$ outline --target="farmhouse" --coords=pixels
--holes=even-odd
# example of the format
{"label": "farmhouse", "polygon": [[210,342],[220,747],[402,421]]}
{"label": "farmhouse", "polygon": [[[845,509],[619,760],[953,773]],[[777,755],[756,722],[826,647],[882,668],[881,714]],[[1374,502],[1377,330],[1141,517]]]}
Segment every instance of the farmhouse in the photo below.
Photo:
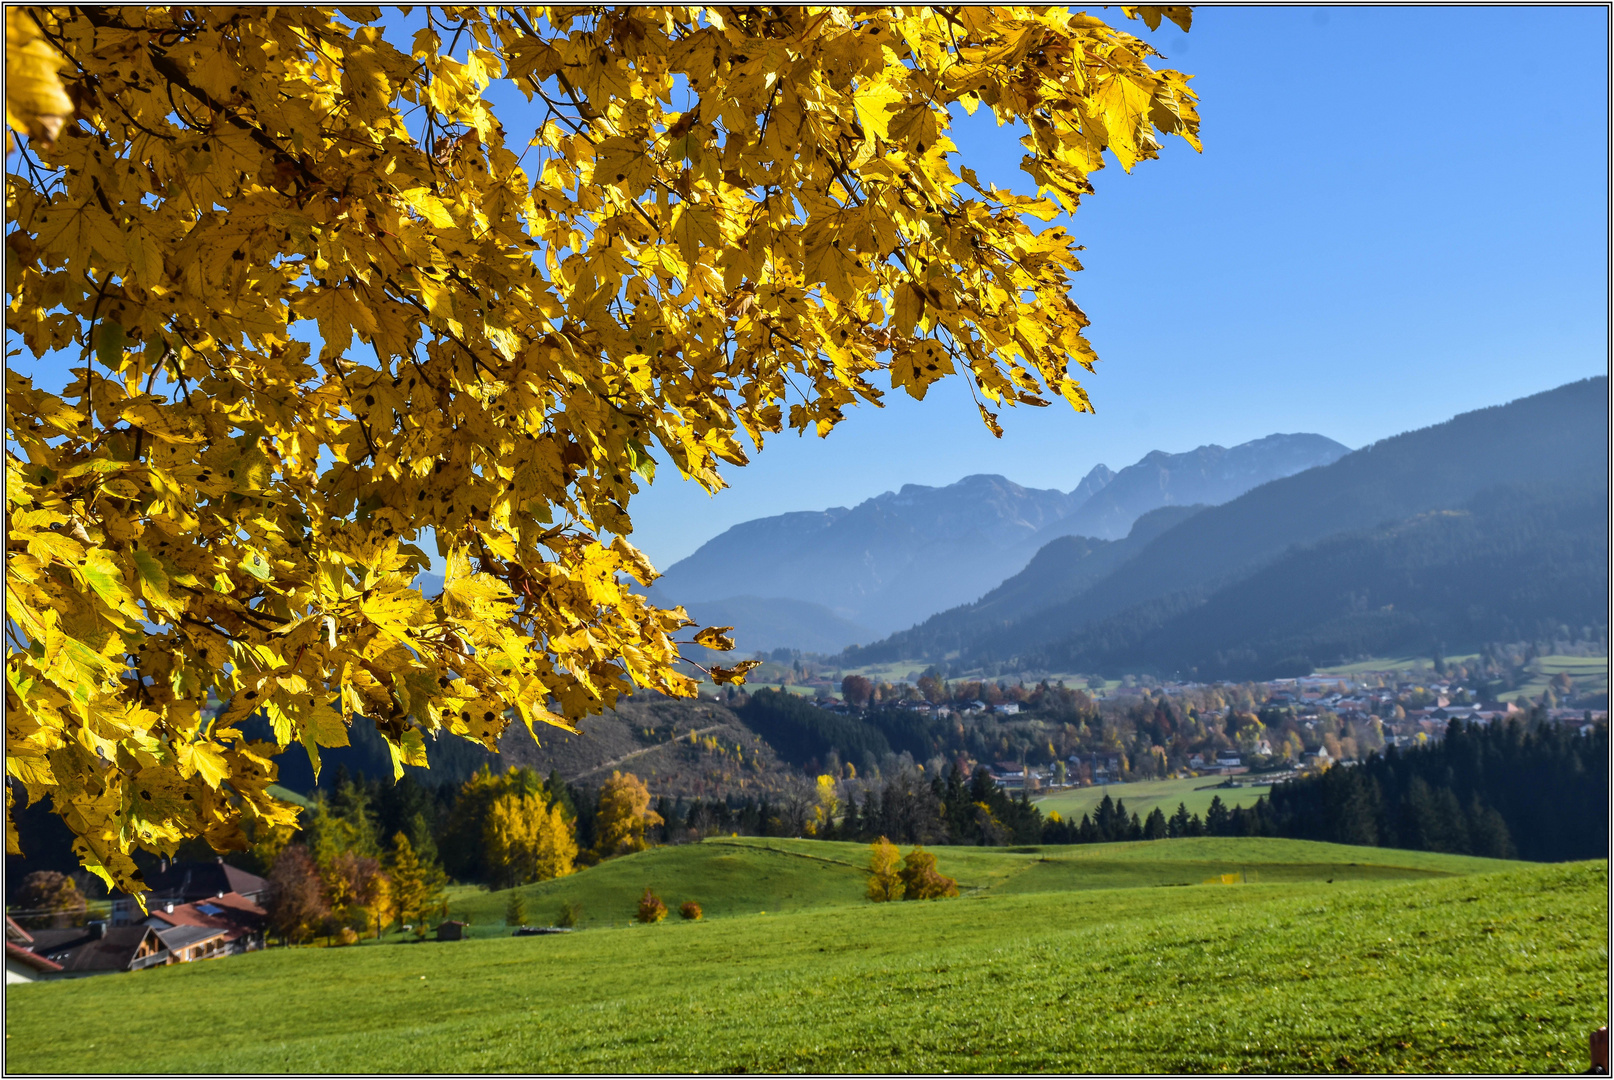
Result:
{"label": "farmhouse", "polygon": [[[153,928],[175,954],[175,962],[215,955],[232,955],[264,948],[264,932],[268,919],[267,912],[261,907],[237,893],[231,893],[188,904],[167,903],[153,911],[144,924]],[[208,937],[191,939],[195,935],[180,935],[189,943],[179,951],[170,939],[171,932],[183,928],[208,931]],[[202,942],[216,939],[218,943],[200,952]]]}
{"label": "farmhouse", "polygon": [[452,941],[465,939],[465,930],[469,924],[456,920],[446,920],[436,927],[437,941]]}
{"label": "farmhouse", "polygon": [[226,931],[220,928],[182,924],[151,928],[168,952],[168,963],[182,963],[228,955],[229,950]]}
{"label": "farmhouse", "polygon": [[152,928],[145,926],[109,927],[103,922],[92,922],[84,927],[32,931],[32,952],[49,960],[61,968],[56,977],[78,977],[124,971],[140,970],[169,963],[169,951]]}

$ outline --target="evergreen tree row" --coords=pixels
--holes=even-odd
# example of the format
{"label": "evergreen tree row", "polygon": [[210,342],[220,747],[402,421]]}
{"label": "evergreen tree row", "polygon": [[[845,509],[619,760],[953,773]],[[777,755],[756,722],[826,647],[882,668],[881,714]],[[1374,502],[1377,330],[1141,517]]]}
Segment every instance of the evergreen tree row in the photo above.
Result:
{"label": "evergreen tree row", "polygon": [[1542,722],[1509,722],[1480,726],[1453,720],[1441,742],[1405,751],[1391,748],[1353,768],[1337,768],[1277,786],[1257,807],[1252,834],[1545,861],[1607,857],[1609,834],[1609,751],[1607,727],[1599,725],[1588,734]]}

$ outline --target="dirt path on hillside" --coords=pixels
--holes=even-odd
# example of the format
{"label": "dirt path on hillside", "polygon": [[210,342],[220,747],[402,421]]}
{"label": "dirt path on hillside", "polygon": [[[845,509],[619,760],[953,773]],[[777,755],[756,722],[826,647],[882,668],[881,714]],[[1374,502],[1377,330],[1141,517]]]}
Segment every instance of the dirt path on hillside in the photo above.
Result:
{"label": "dirt path on hillside", "polygon": [[691,736],[700,736],[733,725],[726,723],[722,723],[682,734],[664,743],[632,752],[579,773],[569,779],[573,782],[593,773],[616,767],[630,760],[671,746],[679,742],[688,740]]}

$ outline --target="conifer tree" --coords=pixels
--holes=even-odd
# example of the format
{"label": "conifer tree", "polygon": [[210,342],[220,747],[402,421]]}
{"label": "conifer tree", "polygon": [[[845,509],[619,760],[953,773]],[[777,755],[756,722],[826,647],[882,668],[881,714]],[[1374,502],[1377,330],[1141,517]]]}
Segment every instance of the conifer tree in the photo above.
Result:
{"label": "conifer tree", "polygon": [[445,877],[437,866],[421,861],[404,833],[400,832],[394,835],[390,863],[394,894],[394,906],[399,923],[413,925],[417,936],[425,936],[427,919],[446,914]]}
{"label": "conifer tree", "polygon": [[1164,815],[1158,806],[1152,809],[1142,827],[1142,838],[1148,840],[1166,839],[1169,835],[1168,825]]}

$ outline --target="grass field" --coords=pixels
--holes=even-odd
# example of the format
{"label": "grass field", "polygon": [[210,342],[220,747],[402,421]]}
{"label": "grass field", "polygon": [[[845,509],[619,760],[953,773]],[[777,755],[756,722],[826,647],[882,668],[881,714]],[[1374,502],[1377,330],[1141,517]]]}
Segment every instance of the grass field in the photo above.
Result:
{"label": "grass field", "polygon": [[[1035,802],[1044,815],[1057,811],[1062,818],[1079,821],[1082,815],[1095,813],[1105,795],[1125,801],[1127,812],[1145,819],[1156,806],[1169,818],[1180,803],[1185,804],[1189,813],[1204,816],[1215,796],[1230,809],[1236,806],[1252,805],[1269,791],[1269,786],[1229,788],[1220,788],[1221,777],[1194,778],[1148,781],[1077,788],[1056,792]],[[1248,777],[1238,777],[1242,783]]]}
{"label": "grass field", "polygon": [[1504,695],[1510,701],[1520,694],[1531,700],[1539,698],[1554,676],[1562,672],[1568,673],[1574,681],[1578,692],[1607,692],[1609,685],[1609,659],[1605,657],[1546,656],[1538,659],[1529,666],[1530,678],[1515,691]]}
{"label": "grass field", "polygon": [[[1520,695],[1532,699],[1539,698],[1553,676],[1561,672],[1568,672],[1575,681],[1579,692],[1607,691],[1609,684],[1609,658],[1605,656],[1590,657],[1550,655],[1539,658],[1528,667],[1530,678],[1516,689],[1503,695],[1509,701]],[[1357,675],[1372,672],[1404,672],[1419,668],[1429,669],[1432,661],[1427,657],[1405,657],[1401,658],[1373,658],[1351,664],[1318,669],[1318,675]],[[1478,659],[1478,654],[1447,657],[1452,663],[1467,662]]]}
{"label": "grass field", "polygon": [[[623,926],[632,921],[639,896],[649,886],[674,910],[686,899],[698,902],[709,919],[863,904],[868,850],[864,844],[748,837],[707,840],[700,844],[654,849],[629,858],[612,860],[579,874],[521,888],[530,925],[551,924],[564,901],[581,905],[583,927]],[[1200,838],[1184,841],[1016,848],[936,847],[941,871],[956,878],[963,894],[1195,885],[1217,875],[1239,873],[1254,881],[1411,878],[1512,868],[1517,863],[1294,841]],[[451,914],[470,923],[473,936],[506,936],[510,931],[502,924],[509,894],[471,888],[457,889],[451,896]]]}
{"label": "grass field", "polygon": [[816,696],[817,691],[814,687],[795,684],[787,685],[776,683],[752,683],[748,681],[746,689],[750,692],[755,692],[763,689],[788,692],[798,696],[805,697],[810,699]]}
{"label": "grass field", "polygon": [[[662,872],[702,893],[728,879],[710,860],[731,857],[776,875],[750,895],[759,908],[694,923],[600,927],[566,936],[332,949],[281,949],[129,975],[9,987],[6,1006],[7,1072],[834,1072],[1583,1071],[1586,1033],[1607,1020],[1607,869],[1603,864],[1533,865],[1287,841],[1206,839],[1021,851],[938,848],[941,868],[972,884],[956,901],[877,905],[856,898],[855,846],[762,840],[700,844],[616,861],[570,878],[575,887],[596,876],[625,885]],[[1255,866],[1251,884],[1191,885],[1207,867]],[[824,878],[814,887],[785,868],[791,859]],[[160,1017],[160,1037],[134,1017]]]}
{"label": "grass field", "polygon": [[[1405,672],[1420,668],[1432,671],[1433,659],[1426,655],[1422,656],[1372,658],[1348,664],[1316,669],[1315,675],[1352,675],[1377,672]],[[1479,653],[1448,657],[1449,661],[1456,663],[1477,660]]]}

